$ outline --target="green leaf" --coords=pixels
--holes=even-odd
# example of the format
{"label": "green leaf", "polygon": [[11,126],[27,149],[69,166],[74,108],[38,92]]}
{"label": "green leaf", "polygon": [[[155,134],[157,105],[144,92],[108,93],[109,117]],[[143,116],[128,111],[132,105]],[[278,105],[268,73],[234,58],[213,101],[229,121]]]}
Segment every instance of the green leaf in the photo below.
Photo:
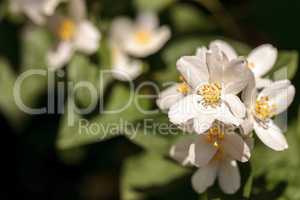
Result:
{"label": "green leaf", "polygon": [[176,32],[183,32],[202,31],[211,31],[215,29],[216,27],[214,23],[208,19],[202,11],[188,4],[182,3],[181,4],[177,4],[172,7],[170,12],[171,14],[171,20],[174,25],[174,28]]}
{"label": "green leaf", "polygon": [[161,11],[169,6],[176,1],[174,0],[150,0],[152,1],[146,0],[134,0],[134,5],[137,9],[138,10],[148,11],[149,10],[157,12]]}
{"label": "green leaf", "polygon": [[[88,107],[92,102],[96,102],[102,95],[106,87],[109,83],[111,81],[110,77],[106,79],[101,76],[100,71],[96,66],[89,62],[89,60],[84,56],[79,54],[74,56],[71,62],[68,67],[68,79],[76,88],[74,92],[76,102],[78,102],[80,106],[84,107]],[[103,78],[102,81],[101,82],[99,78]],[[88,85],[92,90],[87,87]],[[102,89],[102,91],[99,90]]]}
{"label": "green leaf", "polygon": [[[105,107],[105,111],[118,111],[114,113],[103,113],[90,119],[85,119],[78,114],[75,113],[74,108],[74,103],[69,103],[69,112],[65,114],[61,123],[61,127],[59,131],[59,136],[57,141],[57,145],[59,149],[66,149],[86,144],[102,141],[121,134],[127,134],[132,127],[132,123],[137,120],[143,117],[144,113],[139,108],[146,109],[150,108],[151,102],[147,99],[138,99],[138,96],[131,93],[127,87],[119,83],[112,88],[110,99]],[[67,119],[74,116],[74,124],[70,125]]]}
{"label": "green leaf", "polygon": [[2,59],[0,59],[0,89],[1,93],[0,98],[0,108],[7,118],[13,125],[14,122],[14,127],[18,127],[15,123],[19,124],[20,120],[20,119],[23,115],[15,103],[15,101],[13,93],[13,89],[16,77],[11,67],[7,62]]}
{"label": "green leaf", "polygon": [[144,189],[163,186],[188,173],[188,169],[182,167],[165,159],[158,154],[152,153],[143,153],[133,157],[131,157],[126,161],[122,170],[121,181],[121,192],[122,190],[121,199],[124,200],[135,200],[144,198],[146,193],[138,191]]}
{"label": "green leaf", "polygon": [[[31,75],[27,77],[24,80],[22,84],[22,90],[21,95],[25,105],[31,106],[36,105],[39,98],[43,92],[46,92],[47,84],[48,72],[46,72],[47,68],[46,57],[47,52],[51,46],[51,38],[49,34],[46,30],[40,28],[32,27],[27,27],[24,32],[22,39],[22,59],[21,63],[22,67],[21,72],[23,73],[38,72],[42,72],[46,74],[42,75]],[[30,70],[37,70],[35,71],[28,71]]]}
{"label": "green leaf", "polygon": [[298,52],[296,51],[279,51],[278,58],[276,63],[269,74],[273,74],[273,76],[274,76],[281,79],[285,78],[292,79],[295,75],[297,71],[298,65]]}

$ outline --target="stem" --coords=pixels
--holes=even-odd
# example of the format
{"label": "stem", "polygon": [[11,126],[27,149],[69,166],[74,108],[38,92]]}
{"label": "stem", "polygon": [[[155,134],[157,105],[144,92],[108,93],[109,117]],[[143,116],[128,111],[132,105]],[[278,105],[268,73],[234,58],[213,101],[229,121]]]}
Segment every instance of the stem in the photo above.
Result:
{"label": "stem", "polygon": [[245,38],[242,32],[237,24],[230,14],[229,14],[220,2],[219,0],[197,0],[199,3],[212,13],[213,16],[217,22],[227,34],[231,36],[240,40],[246,39]]}

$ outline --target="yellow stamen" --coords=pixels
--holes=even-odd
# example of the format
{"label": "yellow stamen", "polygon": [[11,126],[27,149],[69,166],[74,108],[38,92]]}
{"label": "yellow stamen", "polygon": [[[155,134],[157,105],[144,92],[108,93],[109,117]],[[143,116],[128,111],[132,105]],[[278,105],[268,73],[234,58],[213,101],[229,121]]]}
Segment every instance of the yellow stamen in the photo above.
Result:
{"label": "yellow stamen", "polygon": [[216,161],[221,160],[222,159],[224,154],[224,150],[222,148],[218,148],[218,149],[213,158],[212,159]]}
{"label": "yellow stamen", "polygon": [[137,43],[144,45],[149,43],[151,39],[151,33],[148,31],[144,30],[140,30],[136,32],[134,36],[135,39]]}
{"label": "yellow stamen", "polygon": [[75,31],[75,24],[72,20],[68,19],[64,19],[60,24],[58,30],[58,32],[57,33],[60,39],[65,41],[70,40],[73,38]]}
{"label": "yellow stamen", "polygon": [[247,68],[253,69],[255,67],[254,63],[250,62],[249,61],[247,65],[249,67]]}
{"label": "yellow stamen", "polygon": [[224,138],[224,134],[219,126],[216,125],[214,126],[208,130],[206,137],[208,143],[212,144],[215,147],[219,149],[220,147],[220,140],[221,142]]}
{"label": "yellow stamen", "polygon": [[189,85],[187,84],[184,78],[185,77],[180,76],[179,79],[183,82],[178,85],[177,90],[178,92],[184,94],[182,95],[187,95],[189,93],[190,89]]}
{"label": "yellow stamen", "polygon": [[270,118],[274,116],[276,109],[276,105],[270,105],[269,101],[269,97],[265,96],[267,97],[261,97],[260,99],[256,100],[255,109],[255,114],[257,118],[261,120],[265,120]]}
{"label": "yellow stamen", "polygon": [[198,94],[200,94],[203,98],[205,107],[206,106],[210,106],[215,107],[219,105],[220,104],[221,94],[221,89],[222,89],[220,84],[218,83],[213,83],[211,84],[206,84],[200,87]]}

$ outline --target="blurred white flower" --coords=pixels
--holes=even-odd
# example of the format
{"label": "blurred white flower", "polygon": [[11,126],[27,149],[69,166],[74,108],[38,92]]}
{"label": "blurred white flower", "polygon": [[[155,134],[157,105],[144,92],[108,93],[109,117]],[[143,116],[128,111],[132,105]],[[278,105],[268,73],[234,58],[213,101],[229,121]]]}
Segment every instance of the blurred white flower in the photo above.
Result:
{"label": "blurred white flower", "polygon": [[[277,49],[270,44],[264,44],[257,47],[251,51],[247,57],[248,65],[249,69],[250,68],[254,75],[256,79],[256,87],[258,88],[262,88],[268,86],[272,84],[272,80],[262,77],[265,75],[270,71],[276,62],[278,53]],[[210,45],[217,45],[226,55],[229,59],[230,60],[237,58],[238,56],[236,52],[231,45],[230,45],[224,41],[220,40],[216,40],[210,43]]]}
{"label": "blurred white flower", "polygon": [[136,22],[133,22],[129,19],[125,17],[121,17],[114,20],[112,24],[112,33],[114,38],[116,38],[117,42],[124,51],[132,56],[139,57],[145,57],[150,55],[156,52],[167,42],[171,35],[170,30],[167,26],[163,26],[159,27],[159,20],[155,14],[150,12],[146,12],[140,14],[137,18]]}
{"label": "blurred white flower", "polygon": [[[70,0],[70,13],[68,17],[61,16],[57,15],[52,17],[49,21],[49,25],[57,37],[58,41],[57,46],[48,53],[47,58],[50,69],[55,70],[59,68],[64,66],[71,58],[75,50],[87,54],[91,54],[97,51],[101,37],[101,34],[93,24],[85,18],[85,14],[82,8],[84,5],[84,0]],[[76,7],[80,7],[82,9],[77,10]]]}
{"label": "blurred white flower", "polygon": [[285,111],[292,102],[294,98],[295,92],[295,87],[291,84],[289,80],[283,80],[279,81],[275,81],[272,85],[265,88],[257,95],[256,93],[256,89],[250,90],[246,96],[249,99],[246,99],[248,111],[249,118],[253,124],[253,127],[259,139],[266,145],[276,151],[281,151],[287,149],[288,145],[286,139],[283,134],[280,128],[273,122],[272,117],[281,113]]}
{"label": "blurred white flower", "polygon": [[171,106],[168,114],[171,122],[181,126],[192,121],[194,130],[200,134],[204,132],[211,127],[212,123],[216,120],[229,124],[240,125],[246,113],[246,108],[237,95],[239,93],[245,88],[253,75],[248,68],[245,60],[241,58],[233,60],[229,62],[226,56],[221,52],[217,46],[213,45],[209,51],[204,48],[198,51],[197,56],[185,56],[179,59],[177,63],[177,67],[186,82],[194,93],[188,95]]}
{"label": "blurred white flower", "polygon": [[143,63],[139,60],[131,58],[119,48],[119,46],[112,41],[111,42],[110,46],[111,50],[111,57],[112,73],[113,77],[119,80],[124,81],[129,81],[133,80],[139,76],[142,72],[143,67]]}
{"label": "blurred white flower", "polygon": [[12,12],[17,13],[23,13],[28,17],[35,23],[39,25],[41,25],[45,23],[47,17],[53,15],[54,12],[56,7],[57,7],[60,2],[65,1],[63,0],[12,0],[10,1],[10,5]]}
{"label": "blurred white flower", "polygon": [[240,188],[240,177],[238,168],[235,160],[238,160],[242,162],[247,162],[250,157],[250,145],[241,138],[235,130],[233,126],[227,126],[216,122],[207,132],[196,137],[183,140],[171,147],[170,156],[179,162],[183,165],[195,165],[199,168],[192,178],[192,185],[195,190],[200,193],[204,192],[208,187],[212,186],[217,176],[218,177],[220,186],[225,193],[234,193]]}

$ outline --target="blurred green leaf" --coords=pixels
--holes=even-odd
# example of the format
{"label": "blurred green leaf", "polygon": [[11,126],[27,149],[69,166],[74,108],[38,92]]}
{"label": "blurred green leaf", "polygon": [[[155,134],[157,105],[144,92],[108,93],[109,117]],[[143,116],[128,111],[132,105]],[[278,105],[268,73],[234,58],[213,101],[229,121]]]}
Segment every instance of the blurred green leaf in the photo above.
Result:
{"label": "blurred green leaf", "polygon": [[26,105],[31,106],[36,105],[39,98],[43,92],[46,92],[47,82],[48,75],[47,68],[46,58],[47,52],[51,46],[51,38],[49,34],[45,29],[33,27],[26,27],[26,28],[22,37],[22,58],[21,65],[22,67],[21,72],[34,73],[44,72],[46,75],[31,75],[27,77],[23,80],[21,93],[22,99]]}
{"label": "blurred green leaf", "polygon": [[[74,112],[74,108],[69,107],[69,112],[64,115],[61,123],[61,127],[59,131],[59,136],[57,141],[57,145],[59,149],[66,149],[86,144],[102,141],[121,134],[132,134],[131,128],[135,128],[132,123],[144,116],[144,113],[139,109],[149,109],[151,102],[147,99],[138,99],[138,96],[136,95],[125,86],[119,83],[118,83],[112,88],[109,101],[105,107],[105,112],[112,112],[110,113],[103,113],[97,116],[90,119],[85,119],[80,116]],[[74,117],[75,123],[71,125],[67,122],[69,117]]]}
{"label": "blurred green leaf", "polygon": [[[98,100],[100,96],[100,84],[102,84],[101,87],[104,93],[104,89],[110,81],[109,79],[104,79],[100,82],[100,71],[94,64],[90,63],[88,59],[85,56],[77,54],[79,55],[74,56],[67,69],[68,71],[68,79],[73,85],[74,83],[74,87],[79,87],[74,90],[75,94],[75,98],[76,102],[78,102],[80,106],[84,107],[88,107],[91,103],[96,101]],[[96,97],[93,100],[92,97]]]}
{"label": "blurred green leaf", "polygon": [[124,166],[122,170],[121,189],[122,192],[121,197],[122,200],[136,200],[144,198],[145,193],[139,190],[147,189],[147,188],[163,186],[180,177],[188,172],[188,169],[182,167],[165,159],[158,154],[152,153],[142,153],[126,160]]}
{"label": "blurred green leaf", "polygon": [[195,7],[188,4],[180,3],[182,4],[177,4],[172,7],[170,12],[171,16],[172,23],[174,24],[174,28],[176,32],[183,32],[202,31],[207,31],[207,32],[215,29],[216,27],[214,23],[205,16],[205,14],[200,10]]}
{"label": "blurred green leaf", "polygon": [[141,11],[146,11],[150,10],[153,11],[158,12],[164,9],[169,6],[176,1],[174,0],[150,0],[152,1],[146,0],[134,0],[134,4],[137,9]]}
{"label": "blurred green leaf", "polygon": [[13,92],[14,83],[16,78],[15,74],[11,67],[7,62],[2,59],[0,59],[0,89],[1,93],[0,98],[0,108],[1,110],[12,124],[13,124],[14,122],[14,127],[18,127],[15,123],[18,123],[22,114],[22,112],[20,111],[15,103]]}
{"label": "blurred green leaf", "polygon": [[276,63],[269,74],[273,74],[273,76],[281,76],[277,78],[285,78],[292,79],[295,75],[297,71],[298,65],[298,52],[296,51],[279,51],[278,58]]}

